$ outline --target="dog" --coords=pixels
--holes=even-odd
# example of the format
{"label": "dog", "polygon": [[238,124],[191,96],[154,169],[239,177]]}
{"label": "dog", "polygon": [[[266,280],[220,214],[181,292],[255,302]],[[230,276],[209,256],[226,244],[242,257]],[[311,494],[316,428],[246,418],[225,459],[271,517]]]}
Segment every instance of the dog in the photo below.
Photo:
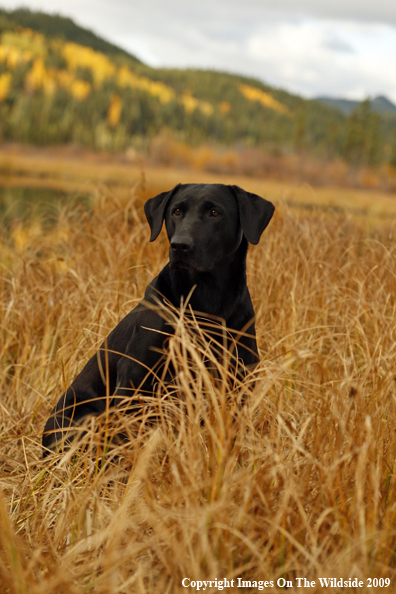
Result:
{"label": "dog", "polygon": [[59,447],[85,417],[102,414],[108,406],[115,407],[128,398],[133,403],[137,393],[153,393],[159,366],[166,351],[166,339],[175,331],[158,309],[159,300],[165,307],[178,308],[187,301],[198,320],[222,320],[237,347],[235,356],[239,369],[253,368],[259,361],[255,332],[254,311],[246,280],[246,260],[248,243],[257,244],[275,209],[272,203],[239,187],[219,184],[179,184],[170,191],[162,193],[148,200],[143,207],[151,230],[150,242],[157,238],[165,221],[167,235],[170,243],[168,263],[147,287],[144,298],[111,332],[96,354],[90,359],[54,407],[44,429],[42,443],[44,456]]}

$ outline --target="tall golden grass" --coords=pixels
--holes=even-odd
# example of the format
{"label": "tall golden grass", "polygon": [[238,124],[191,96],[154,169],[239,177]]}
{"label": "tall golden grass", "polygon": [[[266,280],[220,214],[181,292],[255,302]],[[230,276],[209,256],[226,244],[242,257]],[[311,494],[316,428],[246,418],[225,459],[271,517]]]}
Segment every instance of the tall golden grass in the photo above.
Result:
{"label": "tall golden grass", "polygon": [[[177,381],[171,388],[160,387],[150,402],[143,402],[139,418],[118,415],[86,421],[85,447],[42,460],[40,441],[44,422],[57,399],[114,325],[141,299],[146,285],[167,261],[166,235],[150,245],[142,209],[143,197],[116,198],[110,194],[97,195],[90,214],[76,206],[59,209],[55,226],[45,230],[42,221],[36,221],[36,233],[16,226],[1,238],[0,507],[0,592],[23,594],[94,592],[100,594],[185,592],[182,579],[274,581],[265,591],[281,591],[275,582],[281,577],[296,584],[298,576],[317,582],[310,592],[322,591],[318,577],[389,578],[395,592],[396,538],[396,430],[396,268],[396,228],[392,222],[371,229],[364,221],[319,211],[295,212],[280,204],[260,244],[248,251],[248,281],[256,311],[261,364],[242,385],[215,381],[195,353],[194,336],[179,322],[169,352],[177,371]],[[108,437],[121,429],[131,435],[131,441],[108,447]]]}

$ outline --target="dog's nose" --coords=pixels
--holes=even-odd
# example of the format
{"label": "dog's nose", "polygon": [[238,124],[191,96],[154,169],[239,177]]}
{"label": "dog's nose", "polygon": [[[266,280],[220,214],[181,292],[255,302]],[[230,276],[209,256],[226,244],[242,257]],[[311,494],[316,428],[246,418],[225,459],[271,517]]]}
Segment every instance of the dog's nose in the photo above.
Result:
{"label": "dog's nose", "polygon": [[188,252],[192,249],[193,245],[193,242],[191,238],[187,236],[183,236],[179,235],[181,236],[173,236],[170,243],[172,251],[176,253],[179,252],[184,253]]}

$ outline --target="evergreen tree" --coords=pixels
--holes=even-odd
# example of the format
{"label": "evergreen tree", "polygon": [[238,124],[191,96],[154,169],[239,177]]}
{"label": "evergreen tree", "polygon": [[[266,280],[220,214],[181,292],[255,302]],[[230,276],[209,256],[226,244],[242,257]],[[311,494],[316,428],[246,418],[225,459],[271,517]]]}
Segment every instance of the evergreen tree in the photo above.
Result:
{"label": "evergreen tree", "polygon": [[378,164],[381,160],[383,143],[380,126],[380,116],[372,111],[370,100],[366,99],[350,115],[347,120],[343,155],[347,161],[356,166],[370,166]]}

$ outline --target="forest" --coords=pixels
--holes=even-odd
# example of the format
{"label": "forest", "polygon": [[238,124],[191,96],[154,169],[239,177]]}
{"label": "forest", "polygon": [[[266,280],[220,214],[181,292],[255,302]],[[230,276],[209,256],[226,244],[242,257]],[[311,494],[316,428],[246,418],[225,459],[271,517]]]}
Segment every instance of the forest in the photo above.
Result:
{"label": "forest", "polygon": [[158,148],[158,139],[166,138],[167,143],[186,143],[192,150],[204,144],[219,147],[224,151],[232,147],[238,150],[258,150],[275,159],[295,155],[311,156],[324,162],[341,160],[353,167],[376,167],[384,165],[396,166],[396,116],[372,111],[369,98],[363,102],[348,116],[315,100],[309,100],[269,86],[257,80],[217,71],[162,69],[151,68],[140,60],[73,23],[71,19],[21,9],[11,12],[0,10],[0,141],[39,145],[70,144],[113,152],[121,152],[130,149],[145,153]]}

